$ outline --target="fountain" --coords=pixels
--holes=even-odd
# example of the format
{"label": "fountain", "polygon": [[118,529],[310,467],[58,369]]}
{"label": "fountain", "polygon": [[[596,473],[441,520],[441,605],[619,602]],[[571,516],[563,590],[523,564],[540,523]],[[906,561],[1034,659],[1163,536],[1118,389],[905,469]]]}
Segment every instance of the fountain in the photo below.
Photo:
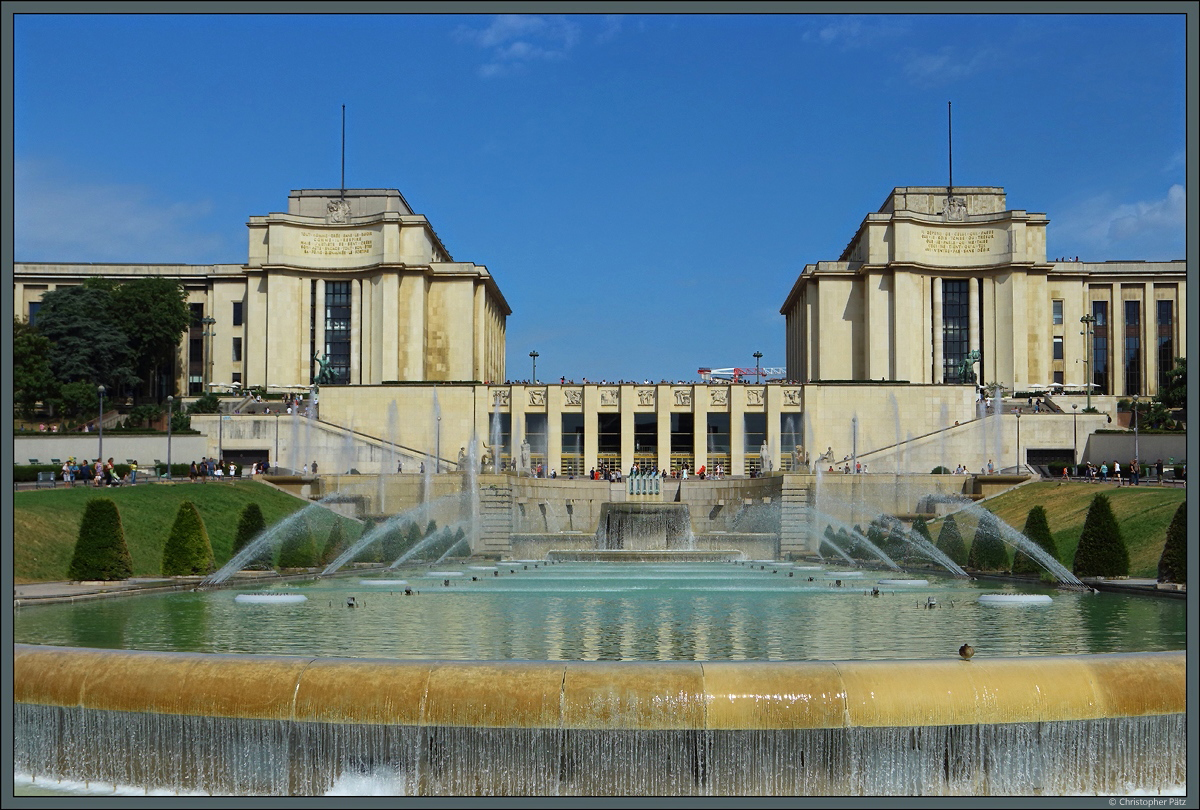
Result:
{"label": "fountain", "polygon": [[[290,606],[232,609],[238,595],[226,590],[107,600],[95,620],[120,631],[91,630],[88,603],[17,611],[14,641],[14,762],[39,784],[73,779],[160,791],[253,795],[315,795],[359,790],[424,795],[1047,795],[1179,790],[1185,780],[1186,703],[1183,605],[1142,598],[987,584],[925,572],[920,579],[832,566],[672,561],[617,565],[553,550],[547,560],[464,567],[444,563],[451,551],[472,545],[478,529],[476,459],[469,459],[466,491],[434,499],[429,471],[421,502],[368,531]],[[604,503],[593,553],[690,553],[691,515],[685,503]],[[377,586],[366,610],[346,611],[349,584],[335,572],[388,532],[412,523],[422,527],[436,514],[442,527],[402,553],[380,580],[353,580],[353,587]],[[185,641],[176,646],[143,635],[150,628],[185,628]],[[411,561],[449,542],[432,571]],[[839,511],[817,473],[818,504]],[[424,593],[385,589],[421,579]],[[969,662],[956,653],[965,641],[978,651]],[[107,644],[128,649],[87,649],[79,644]],[[158,611],[150,621],[120,618]],[[825,519],[813,503],[807,521]]]}

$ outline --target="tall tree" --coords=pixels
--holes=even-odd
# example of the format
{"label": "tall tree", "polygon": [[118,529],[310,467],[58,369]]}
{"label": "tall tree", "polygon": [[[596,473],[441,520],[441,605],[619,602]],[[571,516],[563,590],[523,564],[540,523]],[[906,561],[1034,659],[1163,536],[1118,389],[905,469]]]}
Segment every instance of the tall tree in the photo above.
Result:
{"label": "tall tree", "polygon": [[57,395],[59,385],[50,362],[51,342],[26,320],[14,318],[13,337],[13,384],[14,402],[23,417],[32,418],[38,401],[51,402]]}
{"label": "tall tree", "polygon": [[81,284],[44,293],[38,315],[38,329],[51,343],[51,364],[60,383],[81,382],[105,385],[114,397],[140,382],[135,370],[135,359],[123,324],[114,318],[113,297],[113,284],[97,278]]}
{"label": "tall tree", "polygon": [[114,289],[112,295],[113,313],[117,321],[123,325],[136,361],[136,372],[143,381],[143,391],[156,399],[158,380],[165,375],[168,380],[173,379],[174,359],[182,339],[190,323],[190,315],[186,293],[182,286],[168,278],[150,277],[123,283]]}
{"label": "tall tree", "polygon": [[1174,368],[1166,372],[1166,388],[1160,392],[1159,399],[1167,408],[1182,408],[1187,406],[1187,369],[1185,357],[1176,357]]}

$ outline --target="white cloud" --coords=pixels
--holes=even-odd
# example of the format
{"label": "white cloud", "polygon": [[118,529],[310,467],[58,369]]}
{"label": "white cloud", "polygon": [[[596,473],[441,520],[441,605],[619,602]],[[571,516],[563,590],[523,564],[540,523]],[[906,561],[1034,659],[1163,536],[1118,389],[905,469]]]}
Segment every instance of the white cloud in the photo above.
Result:
{"label": "white cloud", "polygon": [[92,183],[77,179],[73,173],[51,164],[19,159],[14,166],[14,256],[17,261],[154,262],[196,262],[200,256],[216,256],[228,250],[227,237],[205,232],[196,224],[213,211],[210,201],[163,201],[149,188],[137,185]]}
{"label": "white cloud", "polygon": [[868,47],[883,39],[887,39],[906,32],[908,28],[907,22],[893,18],[853,16],[834,16],[826,19],[819,25],[805,32],[802,38],[805,42],[828,46],[835,46],[846,50],[856,48]]}
{"label": "white cloud", "polygon": [[1125,240],[1138,237],[1147,233],[1165,232],[1183,229],[1186,215],[1186,194],[1182,185],[1176,184],[1170,187],[1165,198],[1151,201],[1140,201],[1132,204],[1118,206],[1113,213],[1109,228],[1110,237],[1115,241]]}
{"label": "white cloud", "polygon": [[943,85],[963,80],[981,73],[997,69],[1002,65],[1003,55],[997,50],[985,48],[964,54],[954,47],[946,46],[935,52],[910,52],[904,56],[903,70],[906,76],[915,83],[925,86]]}
{"label": "white cloud", "polygon": [[[476,45],[488,52],[490,60],[480,67],[479,72],[485,79],[519,72],[520,66],[535,62],[564,60],[578,42],[580,35],[580,25],[560,16],[500,15],[493,18],[487,27],[480,29],[461,27],[453,33],[458,41]],[[604,31],[612,29],[610,23]]]}
{"label": "white cloud", "polygon": [[1160,199],[1122,203],[1114,201],[1110,195],[1102,195],[1083,201],[1065,212],[1051,226],[1049,237],[1052,242],[1049,252],[1054,255],[1078,255],[1086,261],[1133,259],[1164,260],[1182,257],[1185,245],[1186,191],[1182,185],[1173,184]]}

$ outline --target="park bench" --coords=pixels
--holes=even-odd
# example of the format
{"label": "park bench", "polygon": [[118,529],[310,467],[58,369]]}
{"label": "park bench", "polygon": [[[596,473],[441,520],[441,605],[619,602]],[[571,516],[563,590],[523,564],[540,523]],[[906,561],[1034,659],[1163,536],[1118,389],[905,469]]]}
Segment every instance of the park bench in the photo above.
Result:
{"label": "park bench", "polygon": [[38,472],[35,487],[36,488],[40,489],[44,483],[52,487],[56,486],[55,472],[51,471],[49,472]]}

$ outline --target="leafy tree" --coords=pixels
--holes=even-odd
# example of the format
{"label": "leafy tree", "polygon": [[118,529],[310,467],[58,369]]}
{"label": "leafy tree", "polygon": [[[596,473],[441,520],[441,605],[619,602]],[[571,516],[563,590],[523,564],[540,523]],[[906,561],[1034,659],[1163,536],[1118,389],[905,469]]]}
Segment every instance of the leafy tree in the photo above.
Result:
{"label": "leafy tree", "polygon": [[82,518],[73,556],[68,569],[68,577],[73,580],[101,580],[108,581],[126,579],[132,576],[132,561],[124,536],[120,516],[115,502],[108,498],[96,498],[88,501]]}
{"label": "leafy tree", "polygon": [[[244,507],[239,517],[239,521],[236,531],[231,556],[235,556],[261,534],[267,528],[260,506],[255,502],[251,502]],[[257,570],[269,570],[272,566],[272,550],[268,544],[262,552],[244,564],[242,569]]]}
{"label": "leafy tree", "polygon": [[171,381],[171,371],[176,353],[190,322],[186,291],[178,283],[164,277],[149,277],[123,283],[112,290],[113,310],[116,320],[123,325],[130,347],[136,360],[136,372],[147,385],[147,393],[155,392],[161,376]]}
{"label": "leafy tree", "polygon": [[1187,369],[1185,357],[1176,357],[1174,368],[1166,372],[1166,385],[1159,393],[1159,399],[1167,408],[1185,408],[1187,403]]}
{"label": "leafy tree", "polygon": [[[1057,561],[1058,555],[1056,545],[1048,524],[1048,519],[1044,508],[1040,505],[1032,507],[1028,514],[1022,534],[1031,540]],[[1014,555],[1012,570],[1014,574],[1030,575],[1046,573],[1041,565],[1023,551],[1018,550]]]}
{"label": "leafy tree", "polygon": [[1094,498],[1088,512],[1076,551],[1073,566],[1076,576],[1104,577],[1127,576],[1129,569],[1128,552],[1121,536],[1120,528],[1114,516],[1108,498],[1098,493]]}
{"label": "leafy tree", "polygon": [[51,365],[59,381],[63,383],[85,381],[95,385],[104,384],[114,396],[137,384],[140,380],[135,371],[136,361],[123,325],[115,316],[113,305],[113,284],[103,279],[89,279],[85,284],[66,287],[44,293],[38,315],[38,329],[52,344],[50,356]]}
{"label": "leafy tree", "polygon": [[210,540],[202,519],[195,505],[189,500],[180,504],[173,526],[164,546],[162,568],[162,575],[170,576],[202,575],[212,573],[215,569],[215,562]]}
{"label": "leafy tree", "polygon": [[938,537],[937,548],[947,555],[953,561],[960,566],[967,563],[967,550],[953,515],[948,515],[944,521]]}
{"label": "leafy tree", "polygon": [[1167,532],[1165,546],[1158,565],[1158,580],[1162,582],[1186,583],[1187,571],[1186,500],[1179,505]]}
{"label": "leafy tree", "polygon": [[319,561],[322,566],[327,566],[340,556],[348,547],[348,540],[341,520],[335,520],[332,525]]}
{"label": "leafy tree", "polygon": [[97,387],[91,383],[81,381],[62,384],[59,388],[59,393],[55,403],[56,407],[62,415],[71,419],[82,418],[86,420],[94,419],[99,416],[100,402]]}
{"label": "leafy tree", "polygon": [[986,509],[980,517],[968,556],[967,565],[976,570],[1008,570],[1009,564],[1007,549],[1001,537],[1001,532],[995,516]]}
{"label": "leafy tree", "polygon": [[289,524],[282,542],[277,564],[280,569],[293,568],[307,568],[317,566],[318,553],[311,529],[303,518],[298,518]]}
{"label": "leafy tree", "polygon": [[23,417],[32,419],[38,402],[48,403],[53,401],[57,395],[59,383],[50,364],[51,342],[26,320],[14,318],[13,337],[13,389],[14,401]]}
{"label": "leafy tree", "polygon": [[219,412],[220,401],[218,397],[211,393],[207,393],[197,399],[187,406],[186,410],[187,414],[214,414]]}

